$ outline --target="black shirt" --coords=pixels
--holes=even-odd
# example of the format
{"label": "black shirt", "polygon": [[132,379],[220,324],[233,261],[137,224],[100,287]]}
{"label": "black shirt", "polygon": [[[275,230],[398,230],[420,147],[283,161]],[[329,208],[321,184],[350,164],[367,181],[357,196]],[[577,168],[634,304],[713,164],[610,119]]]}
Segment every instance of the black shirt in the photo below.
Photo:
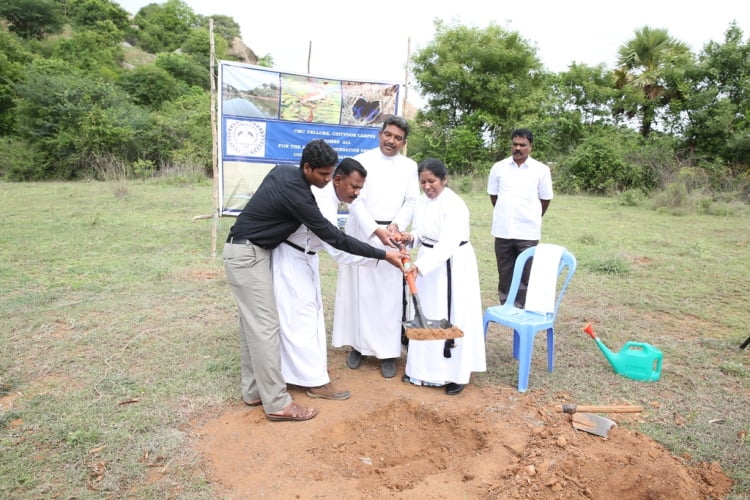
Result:
{"label": "black shirt", "polygon": [[254,244],[267,249],[275,248],[294,232],[301,224],[305,225],[323,241],[338,249],[352,254],[379,259],[385,259],[385,251],[371,246],[345,234],[332,224],[322,215],[303,172],[299,167],[290,165],[277,165],[267,174],[259,187],[254,193],[230,230],[228,237],[249,239]]}

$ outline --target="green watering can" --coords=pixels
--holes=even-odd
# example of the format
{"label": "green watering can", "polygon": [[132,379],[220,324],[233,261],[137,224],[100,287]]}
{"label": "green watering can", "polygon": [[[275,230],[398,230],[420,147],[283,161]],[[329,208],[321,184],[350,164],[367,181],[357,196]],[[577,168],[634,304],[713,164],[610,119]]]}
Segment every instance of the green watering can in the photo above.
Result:
{"label": "green watering can", "polygon": [[644,381],[655,381],[659,380],[661,374],[662,358],[662,354],[660,350],[650,344],[641,342],[626,342],[619,352],[615,353],[608,349],[595,334],[592,326],[590,323],[582,330],[594,339],[597,345],[612,366],[616,373],[635,380]]}

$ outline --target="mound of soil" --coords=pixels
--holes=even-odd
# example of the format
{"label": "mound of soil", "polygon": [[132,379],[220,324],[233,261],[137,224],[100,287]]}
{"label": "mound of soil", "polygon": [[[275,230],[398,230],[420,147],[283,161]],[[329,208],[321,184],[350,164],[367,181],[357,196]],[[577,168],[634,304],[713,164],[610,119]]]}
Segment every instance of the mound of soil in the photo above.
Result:
{"label": "mound of soil", "polygon": [[[223,498],[267,497],[272,498],[553,498],[557,499],[604,498],[632,499],[665,498],[677,499],[724,498],[733,484],[716,463],[691,467],[643,434],[618,426],[610,429],[606,438],[573,429],[570,416],[538,404],[532,393],[520,394],[513,388],[481,388],[470,384],[459,396],[446,396],[442,388],[418,387],[401,381],[402,365],[395,379],[383,379],[378,361],[367,358],[359,370],[345,368],[343,358],[330,360],[333,383],[352,392],[349,401],[312,400],[299,388],[289,388],[296,401],[319,409],[318,417],[305,422],[269,422],[260,407],[248,407],[238,400],[219,415],[194,427],[195,444],[206,462],[207,472],[217,495]],[[645,415],[609,414],[604,416],[621,423]]]}

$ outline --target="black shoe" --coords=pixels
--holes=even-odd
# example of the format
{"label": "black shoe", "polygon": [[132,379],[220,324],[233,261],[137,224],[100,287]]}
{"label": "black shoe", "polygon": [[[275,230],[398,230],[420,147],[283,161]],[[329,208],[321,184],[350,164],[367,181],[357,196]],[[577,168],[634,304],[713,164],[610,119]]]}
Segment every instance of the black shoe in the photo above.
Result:
{"label": "black shoe", "polygon": [[353,348],[348,355],[346,361],[347,366],[351,369],[357,369],[361,366],[362,360],[362,354],[358,351]]}
{"label": "black shoe", "polygon": [[448,383],[445,387],[445,391],[447,395],[456,395],[460,393],[464,388],[463,384],[452,383]]}
{"label": "black shoe", "polygon": [[396,358],[386,359],[382,360],[381,371],[383,378],[391,378],[395,376],[397,371],[396,364]]}

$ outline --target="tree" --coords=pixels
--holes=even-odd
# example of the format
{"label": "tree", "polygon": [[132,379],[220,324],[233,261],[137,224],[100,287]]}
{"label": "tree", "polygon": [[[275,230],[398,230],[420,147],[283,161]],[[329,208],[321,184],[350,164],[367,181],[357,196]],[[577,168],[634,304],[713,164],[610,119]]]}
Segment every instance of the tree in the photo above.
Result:
{"label": "tree", "polygon": [[60,32],[65,21],[62,10],[54,0],[3,0],[0,4],[0,19],[5,19],[10,23],[9,29],[20,36],[28,39],[33,38],[40,39],[46,34]]}
{"label": "tree", "polygon": [[241,34],[240,25],[231,17],[223,15],[212,15],[207,17],[199,16],[199,25],[208,30],[208,19],[213,17],[213,27],[215,35],[224,39],[230,47],[234,38],[241,38]]}
{"label": "tree", "polygon": [[167,71],[155,65],[144,65],[124,73],[121,78],[119,84],[134,100],[137,104],[157,110],[162,104],[188,92],[187,85],[178,81]]}
{"label": "tree", "polygon": [[206,90],[210,89],[210,83],[208,65],[200,65],[194,58],[189,55],[181,53],[160,53],[154,61],[155,65],[165,70],[176,79],[186,83],[190,86],[197,86]]}
{"label": "tree", "polygon": [[602,64],[594,67],[581,64],[573,63],[567,71],[558,74],[554,81],[554,87],[560,99],[558,103],[561,111],[575,110],[579,112],[583,123],[587,124],[600,123],[611,123],[612,119],[611,111],[614,100],[619,93],[615,89],[615,83],[613,73]]}
{"label": "tree", "polygon": [[93,155],[113,155],[121,159],[132,153],[132,143],[138,136],[138,127],[142,126],[144,112],[132,104],[127,95],[109,83],[93,78],[62,60],[37,58],[25,70],[24,77],[17,87],[16,113],[17,117],[16,132],[20,138],[34,144],[37,150],[43,153],[44,165],[33,165],[37,178],[56,178],[67,179],[80,177],[89,167],[87,160]]}
{"label": "tree", "polygon": [[123,50],[120,45],[123,33],[110,21],[99,22],[99,29],[95,30],[89,29],[77,30],[70,37],[61,38],[56,42],[52,51],[52,57],[66,61],[72,66],[92,73],[96,73],[110,80],[115,79],[116,75],[120,70],[120,66],[124,58]]}
{"label": "tree", "polygon": [[180,48],[192,29],[197,26],[198,17],[187,4],[179,0],[167,0],[163,5],[151,4],[144,7],[135,15],[134,20],[140,29],[137,35],[139,47],[151,53],[170,52]]}
{"label": "tree", "polygon": [[667,105],[673,98],[678,97],[677,84],[680,80],[680,68],[692,64],[692,55],[687,45],[672,38],[665,29],[654,29],[646,26],[635,32],[635,37],[621,46],[618,52],[618,67],[615,71],[616,87],[626,90],[618,106],[614,107],[615,113],[622,113],[631,118],[640,116],[640,129],[642,137],[648,137],[657,118],[659,109]]}
{"label": "tree", "polygon": [[[210,57],[210,34],[207,28],[200,27],[191,29],[183,42],[182,48],[185,53],[189,54],[200,64],[208,69]],[[214,49],[217,59],[224,59],[226,55],[228,44],[224,38],[220,37],[215,37]]]}
{"label": "tree", "polygon": [[[535,50],[516,32],[511,32],[493,24],[483,29],[460,26],[447,26],[438,19],[435,23],[436,35],[434,40],[412,57],[412,70],[418,86],[427,100],[427,107],[420,119],[433,129],[431,137],[421,142],[431,147],[427,154],[436,154],[455,149],[465,151],[474,146],[477,136],[492,149],[498,138],[502,138],[503,149],[507,144],[506,136],[522,122],[535,115],[538,103],[536,89],[546,78]],[[488,161],[493,154],[485,149],[481,161]],[[468,140],[468,144],[459,144],[464,140]]]}
{"label": "tree", "polygon": [[732,22],[725,34],[725,41],[721,43],[710,41],[704,48],[698,59],[698,63],[688,71],[684,82],[683,99],[672,104],[672,112],[676,117],[685,118],[684,137],[687,148],[701,156],[712,158],[717,157],[734,164],[747,164],[750,160],[750,68],[750,39],[743,41],[743,31]]}
{"label": "tree", "polygon": [[95,27],[101,22],[107,21],[112,23],[120,30],[126,30],[130,22],[130,16],[128,12],[119,5],[108,0],[73,0],[69,5],[67,14],[75,26],[90,29]]}
{"label": "tree", "polygon": [[0,121],[0,135],[10,134],[14,125],[13,101],[16,83],[21,80],[25,65],[29,63],[33,58],[32,54],[25,49],[19,37],[0,26],[0,76]]}

